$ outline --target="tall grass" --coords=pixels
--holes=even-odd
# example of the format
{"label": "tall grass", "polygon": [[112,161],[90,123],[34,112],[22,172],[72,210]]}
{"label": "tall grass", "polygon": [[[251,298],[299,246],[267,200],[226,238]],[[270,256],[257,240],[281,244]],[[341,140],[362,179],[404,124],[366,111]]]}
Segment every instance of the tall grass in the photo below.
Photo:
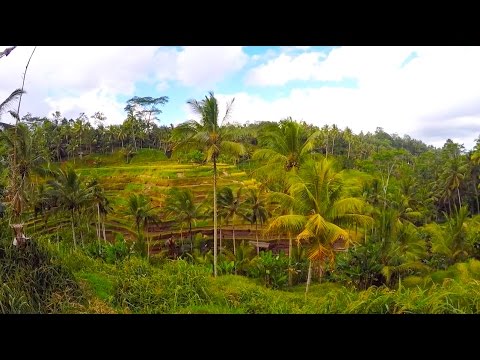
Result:
{"label": "tall grass", "polygon": [[0,244],[0,313],[47,313],[68,312],[84,303],[83,294],[72,273],[68,267],[54,262],[49,250],[34,241],[28,242],[26,248],[19,249],[11,245],[8,240],[2,240]]}

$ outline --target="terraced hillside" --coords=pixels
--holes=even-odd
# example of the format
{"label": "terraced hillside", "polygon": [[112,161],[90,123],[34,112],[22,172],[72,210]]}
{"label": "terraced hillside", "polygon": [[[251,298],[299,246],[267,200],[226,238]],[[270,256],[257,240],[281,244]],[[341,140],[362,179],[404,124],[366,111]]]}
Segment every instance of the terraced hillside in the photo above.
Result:
{"label": "terraced hillside", "polygon": [[[199,203],[211,201],[212,195],[213,170],[211,164],[180,163],[176,160],[167,159],[162,152],[151,149],[143,149],[127,164],[119,151],[111,155],[89,157],[69,162],[84,178],[96,178],[105,191],[113,210],[108,215],[105,223],[107,239],[113,240],[117,233],[122,233],[127,240],[135,240],[136,234],[133,217],[126,214],[127,200],[133,194],[143,194],[149,198],[153,207],[158,207],[159,223],[149,224],[144,233],[150,243],[151,252],[156,252],[164,244],[166,239],[173,237],[179,243],[191,244],[187,241],[188,235],[188,229],[182,228],[181,224],[166,215],[162,208],[168,190],[174,187],[191,189],[194,195],[195,201]],[[228,185],[234,190],[241,186],[252,186],[256,181],[249,178],[246,173],[235,166],[221,163],[218,166],[218,176],[217,183],[219,188]],[[52,217],[45,222],[39,218],[30,224],[36,233],[54,233],[58,227],[68,226],[68,220],[61,221]],[[207,242],[213,238],[213,221],[207,215],[204,220],[197,221],[193,227],[193,233],[196,238]],[[255,230],[249,223],[242,219],[237,219],[235,223],[235,237],[238,241],[255,239]],[[231,222],[226,226],[221,224],[222,239],[225,247],[232,238]]]}

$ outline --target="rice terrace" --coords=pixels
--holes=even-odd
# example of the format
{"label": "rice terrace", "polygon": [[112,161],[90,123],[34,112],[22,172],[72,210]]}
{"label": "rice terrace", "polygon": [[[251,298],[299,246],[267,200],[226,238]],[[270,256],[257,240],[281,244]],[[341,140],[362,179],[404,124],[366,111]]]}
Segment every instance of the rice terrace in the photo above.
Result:
{"label": "rice terrace", "polygon": [[[469,70],[465,56],[480,60],[480,48],[386,47],[382,49],[355,47],[139,47],[126,59],[118,54],[133,52],[123,47],[97,49],[96,57],[67,61],[67,54],[85,50],[73,48],[0,46],[0,314],[19,314],[409,314],[480,313],[480,126],[474,122],[480,114],[469,105],[480,96],[469,92],[472,84],[480,80],[460,72],[443,80],[453,88],[440,90],[429,82],[444,65]],[[105,64],[121,58],[122,80]],[[105,71],[97,78],[90,77],[91,69]],[[352,58],[367,59],[354,66],[347,61]]]}

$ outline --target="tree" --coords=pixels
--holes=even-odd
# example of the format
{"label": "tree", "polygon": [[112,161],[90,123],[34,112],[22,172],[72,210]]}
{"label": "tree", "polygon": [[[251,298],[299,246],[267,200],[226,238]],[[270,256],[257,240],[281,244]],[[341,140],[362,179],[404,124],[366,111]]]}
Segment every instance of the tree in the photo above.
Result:
{"label": "tree", "polygon": [[188,224],[189,228],[189,234],[191,247],[191,251],[193,251],[193,243],[192,224],[196,222],[199,219],[203,217],[200,211],[201,204],[195,204],[193,192],[189,189],[173,188],[169,190],[165,203],[165,209],[168,213],[171,216],[182,223]]}
{"label": "tree", "polygon": [[236,155],[240,155],[244,153],[244,145],[230,140],[233,136],[224,125],[232,110],[233,99],[227,104],[226,111],[222,121],[219,123],[219,112],[218,103],[213,92],[209,92],[209,95],[200,101],[194,99],[187,101],[194,113],[201,117],[198,121],[192,120],[182,123],[174,129],[173,138],[183,138],[185,140],[177,145],[176,150],[183,148],[201,148],[206,155],[206,161],[213,161],[213,188],[214,200],[213,198],[214,216],[214,275],[216,278],[217,272],[217,173],[217,161],[220,154],[225,151]]}
{"label": "tree", "polygon": [[[445,213],[446,222],[442,225],[435,223],[426,224],[423,229],[429,238],[432,244],[432,249],[434,253],[446,256],[450,264],[453,264],[457,260],[464,261],[468,256],[470,251],[472,251],[474,246],[468,237],[468,229],[472,226],[473,220],[468,218],[468,210],[465,205],[450,215]],[[472,241],[476,241],[476,237],[472,237]]]}
{"label": "tree", "polygon": [[53,175],[53,179],[49,180],[48,183],[51,187],[50,194],[56,200],[58,209],[68,212],[70,216],[73,240],[75,249],[77,245],[75,229],[75,225],[81,209],[92,203],[92,189],[82,182],[82,177],[76,173],[74,169],[68,166],[66,169],[59,169],[50,173]]}
{"label": "tree", "polygon": [[92,197],[93,201],[96,205],[97,209],[97,239],[100,239],[103,235],[103,239],[106,243],[106,238],[105,219],[108,212],[112,210],[112,208],[106,195],[104,190],[95,178],[89,185],[92,189]]}
{"label": "tree", "polygon": [[356,197],[344,196],[342,174],[335,171],[333,167],[333,161],[325,158],[320,161],[309,161],[300,171],[297,177],[291,179],[292,183],[289,192],[289,197],[284,200],[287,206],[293,208],[293,214],[283,215],[276,218],[269,225],[268,232],[285,230],[292,231],[301,231],[297,236],[297,241],[310,243],[309,250],[307,254],[310,261],[306,292],[311,279],[312,262],[319,261],[319,278],[321,279],[323,272],[323,268],[327,261],[331,263],[334,261],[336,248],[349,245],[357,234],[348,230],[349,227],[364,226],[373,222],[372,218],[366,214],[366,205],[362,199]]}
{"label": "tree", "polygon": [[22,214],[28,202],[28,194],[32,191],[31,180],[32,173],[39,170],[40,166],[45,160],[39,153],[35,151],[35,142],[29,129],[25,124],[20,123],[13,127],[8,129],[0,134],[0,136],[7,144],[9,159],[10,170],[9,175],[9,182],[7,188],[7,195],[12,211],[14,222],[19,222]]}
{"label": "tree", "polygon": [[257,249],[257,255],[259,255],[259,247],[258,226],[258,222],[260,222],[261,226],[267,221],[268,217],[268,212],[265,199],[262,195],[260,188],[256,187],[257,188],[249,188],[245,202],[245,206],[248,210],[245,216],[250,222],[251,224],[255,224],[255,228]]}
{"label": "tree", "polygon": [[[143,244],[144,235],[141,230],[145,228],[149,221],[156,221],[156,216],[152,211],[156,208],[151,206],[149,199],[142,194],[140,195],[132,194],[128,201],[128,205],[126,213],[134,218],[137,232],[137,238],[140,244]],[[147,238],[147,258],[149,255],[149,243]],[[145,251],[143,247],[141,252]]]}
{"label": "tree", "polygon": [[270,171],[274,171],[280,164],[285,171],[298,171],[303,163],[309,158],[314,146],[315,141],[321,133],[317,131],[308,136],[302,125],[294,121],[290,117],[277,124],[267,125],[259,135],[260,144],[263,148],[256,151],[253,156],[253,160],[267,160],[267,167],[263,170]]}
{"label": "tree", "polygon": [[[168,96],[163,96],[158,98],[146,97],[141,97],[135,96],[128,100],[126,106],[124,110],[131,113],[149,123],[153,120],[158,120],[156,116],[161,113],[163,112],[156,106],[158,105],[165,105],[169,100]],[[148,115],[148,117],[145,116]]]}
{"label": "tree", "polygon": [[219,211],[223,216],[227,225],[230,218],[232,221],[232,232],[233,252],[236,256],[235,230],[235,220],[236,216],[241,216],[244,214],[244,210],[242,198],[242,186],[238,189],[235,195],[230,187],[225,187],[220,190],[219,191],[217,199]]}
{"label": "tree", "polygon": [[347,159],[350,159],[351,149],[351,145],[354,138],[353,139],[353,134],[351,129],[347,127],[346,127],[342,135],[343,135],[344,139],[347,141],[348,145]]}

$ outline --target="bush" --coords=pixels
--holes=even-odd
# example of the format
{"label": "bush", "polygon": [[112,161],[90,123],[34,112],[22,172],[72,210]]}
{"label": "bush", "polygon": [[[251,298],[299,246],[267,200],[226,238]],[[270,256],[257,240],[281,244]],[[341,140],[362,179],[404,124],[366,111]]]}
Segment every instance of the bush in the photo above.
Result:
{"label": "bush", "polygon": [[259,257],[252,261],[251,266],[248,270],[249,277],[259,278],[263,279],[265,286],[273,288],[280,288],[284,286],[288,283],[288,257],[282,252],[279,254],[275,255],[270,251],[265,251],[260,253]]}
{"label": "bush", "polygon": [[355,288],[364,290],[373,285],[380,285],[382,277],[381,272],[383,266],[380,257],[380,244],[372,242],[368,242],[368,243],[351,247],[347,252],[338,254],[336,258],[336,266],[335,271],[332,276],[333,280],[340,281],[348,285],[353,285]]}

